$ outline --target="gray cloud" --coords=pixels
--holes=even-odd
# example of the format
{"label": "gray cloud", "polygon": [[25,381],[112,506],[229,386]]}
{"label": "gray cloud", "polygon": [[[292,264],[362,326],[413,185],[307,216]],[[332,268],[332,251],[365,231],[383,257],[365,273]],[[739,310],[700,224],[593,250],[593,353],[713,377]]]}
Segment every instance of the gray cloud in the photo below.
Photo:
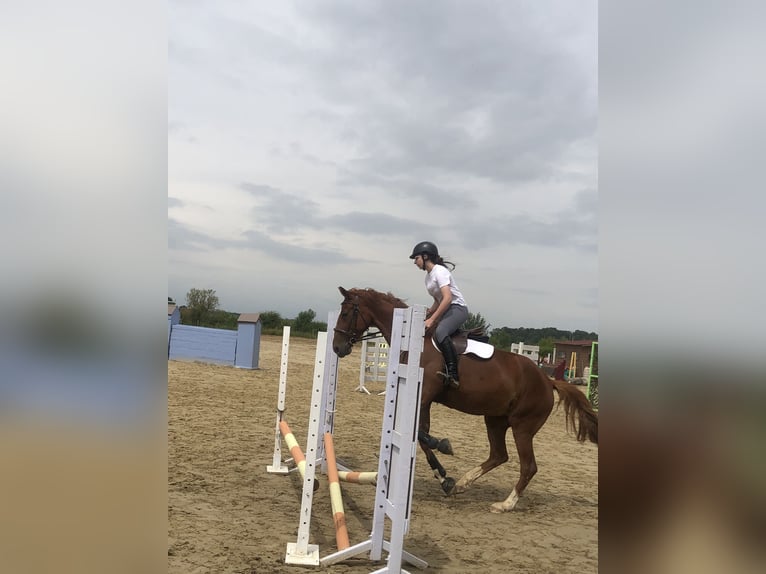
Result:
{"label": "gray cloud", "polygon": [[306,247],[275,239],[269,234],[258,231],[249,231],[244,233],[241,240],[220,239],[195,231],[173,219],[169,217],[168,224],[168,246],[170,250],[200,250],[235,249],[255,251],[263,254],[274,260],[283,262],[308,264],[316,266],[344,264],[361,262],[361,259],[350,257],[337,249],[315,246]]}
{"label": "gray cloud", "polygon": [[[403,217],[391,214],[353,210],[324,216],[321,211],[320,203],[264,185],[244,183],[240,187],[259,199],[259,205],[252,210],[254,217],[265,230],[275,234],[284,235],[308,230],[331,229],[361,236],[408,236],[416,229],[423,236],[440,234],[440,226],[433,225],[434,213],[440,210],[453,211],[452,219],[459,222],[454,231],[470,249],[479,250],[492,245],[517,244],[571,248],[595,253],[597,246],[597,192],[592,189],[582,190],[575,195],[573,206],[560,212],[552,222],[540,221],[526,215],[509,215],[501,218],[495,214],[473,215],[459,208],[478,203],[472,198],[451,206],[447,196],[439,190],[423,186],[431,196],[426,202],[431,208],[412,212],[414,217]],[[407,195],[400,187],[394,194]],[[428,194],[420,194],[421,199],[427,198]]]}
{"label": "gray cloud", "polygon": [[462,241],[473,249],[477,250],[495,245],[508,245],[521,244],[555,248],[571,248],[596,254],[597,248],[597,228],[592,198],[596,193],[581,192],[582,200],[577,202],[575,208],[560,212],[552,222],[547,222],[536,220],[526,215],[513,215],[503,218],[489,216],[482,219],[465,220],[458,231]]}
{"label": "gray cloud", "polygon": [[[505,181],[525,181],[548,176],[572,141],[595,138],[597,103],[591,82],[596,70],[596,38],[557,23],[550,5],[529,16],[529,7],[507,3],[431,3],[383,2],[379,3],[313,2],[306,14],[328,42],[309,58],[315,84],[327,100],[347,105],[362,152],[355,162],[359,168],[380,175],[454,173]],[[558,33],[570,34],[576,50],[563,43],[552,49],[551,36]],[[565,3],[554,3],[565,13],[570,12]]]}
{"label": "gray cloud", "polygon": [[[392,194],[398,198],[416,200],[428,207],[433,207],[444,205],[453,208],[474,208],[478,206],[478,202],[467,192],[416,180],[399,177],[389,177],[365,170],[360,165],[359,169],[343,169],[339,171],[338,183],[342,186],[353,190],[357,194],[360,187],[373,188],[383,192]],[[352,167],[355,162],[351,162]]]}
{"label": "gray cloud", "polygon": [[245,246],[263,253],[276,260],[280,260],[286,263],[295,263],[308,264],[316,266],[345,264],[350,263],[358,263],[363,260],[347,256],[340,250],[317,247],[305,247],[274,240],[270,235],[257,231],[250,231],[245,234],[246,241]]}
{"label": "gray cloud", "polygon": [[331,216],[322,219],[322,223],[333,228],[362,235],[378,235],[387,236],[409,234],[416,228],[427,231],[433,228],[426,223],[422,223],[414,219],[406,219],[382,213],[368,213],[355,211]]}
{"label": "gray cloud", "polygon": [[245,182],[240,185],[241,188],[260,200],[258,206],[252,209],[252,213],[256,221],[263,225],[266,230],[275,233],[287,233],[306,228],[315,228],[321,224],[317,220],[317,214],[320,206],[317,202],[295,194],[288,193],[266,185],[259,185]]}
{"label": "gray cloud", "polygon": [[410,233],[413,228],[420,228],[427,231],[432,227],[418,218],[404,218],[388,214],[354,210],[326,216],[322,215],[320,204],[297,195],[282,191],[269,186],[247,183],[243,183],[239,186],[259,200],[259,205],[252,210],[255,218],[270,232],[284,234],[309,229],[332,229],[352,234],[386,236]]}
{"label": "gray cloud", "polygon": [[[188,250],[174,265],[194,260],[194,250],[238,249],[247,260],[267,259],[280,265],[280,280],[262,278],[263,305],[291,304],[279,282],[289,282],[296,294],[305,288],[316,301],[345,278],[411,295],[421,291],[405,256],[416,240],[432,239],[457,259],[469,256],[475,269],[492,269],[494,282],[461,276],[461,285],[470,284],[472,301],[503,311],[497,284],[511,285],[518,299],[511,320],[522,321],[522,309],[541,309],[539,301],[580,298],[579,309],[550,309],[557,316],[591,317],[597,296],[596,276],[577,274],[565,287],[572,296],[560,297],[561,286],[550,284],[550,267],[511,278],[485,255],[489,247],[520,246],[517,257],[543,257],[569,269],[594,269],[597,240],[597,3],[547,0],[531,3],[486,1],[318,0],[310,3],[242,4],[182,3],[172,0],[169,57],[168,131],[169,177],[178,191],[168,204],[173,216],[167,238],[172,248]],[[181,225],[185,216],[198,217],[201,190],[211,190],[204,203],[217,211],[211,221],[231,222],[242,235],[232,240],[232,227],[206,235]],[[239,288],[239,275],[250,270],[216,269],[245,309],[253,292]],[[319,277],[303,288],[303,268],[332,267],[338,279]],[[237,208],[231,186],[248,194],[246,207]],[[538,262],[516,259],[513,266],[535,271]],[[184,196],[185,183],[194,185],[195,195]],[[189,271],[171,270],[183,282]],[[491,321],[502,326],[503,315]]]}
{"label": "gray cloud", "polygon": [[197,249],[210,250],[230,247],[235,243],[229,240],[224,240],[218,239],[206,234],[198,232],[172,218],[168,217],[168,248],[171,250],[193,250]]}

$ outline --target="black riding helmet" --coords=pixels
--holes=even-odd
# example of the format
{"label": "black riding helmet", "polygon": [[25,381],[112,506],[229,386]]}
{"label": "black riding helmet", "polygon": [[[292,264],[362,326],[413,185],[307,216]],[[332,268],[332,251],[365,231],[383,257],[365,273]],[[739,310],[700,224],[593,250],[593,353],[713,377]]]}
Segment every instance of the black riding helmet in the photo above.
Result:
{"label": "black riding helmet", "polygon": [[437,258],[439,257],[438,247],[432,242],[425,241],[417,244],[413,249],[412,253],[409,258],[414,259],[417,255],[427,254],[432,257]]}

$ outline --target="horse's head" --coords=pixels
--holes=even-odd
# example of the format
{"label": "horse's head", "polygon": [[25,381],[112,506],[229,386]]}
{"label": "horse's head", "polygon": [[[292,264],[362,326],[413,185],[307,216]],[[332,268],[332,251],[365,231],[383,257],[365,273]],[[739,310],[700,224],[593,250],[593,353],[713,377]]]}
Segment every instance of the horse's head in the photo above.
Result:
{"label": "horse's head", "polygon": [[340,313],[334,330],[333,345],[333,350],[337,356],[342,358],[350,354],[354,343],[362,339],[363,334],[371,326],[371,320],[369,314],[364,312],[360,307],[361,302],[359,294],[352,292],[355,290],[348,291],[342,287],[339,287],[339,291],[343,295],[344,299],[341,304]]}

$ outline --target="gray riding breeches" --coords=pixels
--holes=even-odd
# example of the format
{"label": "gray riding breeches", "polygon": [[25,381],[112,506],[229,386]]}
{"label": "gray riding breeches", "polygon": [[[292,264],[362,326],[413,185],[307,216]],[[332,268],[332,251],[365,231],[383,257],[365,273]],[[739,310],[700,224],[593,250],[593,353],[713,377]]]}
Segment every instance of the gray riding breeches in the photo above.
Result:
{"label": "gray riding breeches", "polygon": [[442,315],[434,332],[433,337],[436,342],[441,343],[447,337],[456,331],[468,318],[469,311],[466,306],[452,304],[444,314]]}

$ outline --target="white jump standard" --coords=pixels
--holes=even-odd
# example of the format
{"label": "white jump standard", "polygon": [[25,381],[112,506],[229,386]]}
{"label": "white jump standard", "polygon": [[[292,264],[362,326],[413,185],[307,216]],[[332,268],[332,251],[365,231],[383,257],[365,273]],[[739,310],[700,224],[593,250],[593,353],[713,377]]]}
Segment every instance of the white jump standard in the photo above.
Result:
{"label": "white jump standard", "polygon": [[280,429],[280,424],[284,416],[286,391],[288,357],[289,351],[289,346],[290,326],[283,326],[283,334],[281,360],[277,410],[276,419],[274,452],[272,465],[267,466],[267,472],[278,474],[287,474],[289,471],[288,467],[283,463],[281,456],[281,451],[282,433]]}
{"label": "white jump standard", "polygon": [[[403,550],[403,541],[409,527],[416,455],[418,447],[417,433],[423,372],[419,365],[423,342],[425,307],[417,306],[406,309],[395,309],[386,386],[386,395],[379,454],[378,480],[372,531],[369,539],[321,559],[321,565],[329,565],[368,551],[370,561],[381,561],[383,550],[388,552],[387,565],[372,574],[409,574],[402,567],[403,561],[420,568],[427,568],[427,562]],[[384,540],[385,521],[387,517],[391,521],[390,540]],[[402,351],[408,351],[406,365],[391,359],[400,357]]]}
{"label": "white jump standard", "polygon": [[[427,567],[427,562],[403,550],[403,539],[409,528],[416,454],[418,448],[417,433],[423,372],[419,365],[423,342],[425,306],[394,310],[392,341],[389,357],[400,357],[402,352],[407,351],[407,364],[389,361],[377,472],[357,473],[339,470],[337,479],[345,478],[350,482],[375,484],[376,492],[372,531],[367,540],[344,549],[339,545],[338,551],[319,560],[319,546],[309,543],[311,512],[317,469],[326,473],[333,453],[326,457],[325,433],[331,433],[334,420],[338,357],[327,343],[327,333],[319,333],[317,340],[317,356],[308,431],[303,469],[303,484],[297,541],[286,545],[285,563],[300,565],[330,565],[369,551],[370,561],[381,562],[384,551],[388,554],[385,566],[372,574],[409,574],[402,567],[403,561],[421,568]],[[341,511],[339,486],[336,482],[331,489],[337,500],[333,512]],[[328,318],[328,332],[335,327],[339,312],[332,312]],[[386,518],[390,520],[389,539],[385,540]],[[324,359],[324,369],[320,368],[320,356]]]}

